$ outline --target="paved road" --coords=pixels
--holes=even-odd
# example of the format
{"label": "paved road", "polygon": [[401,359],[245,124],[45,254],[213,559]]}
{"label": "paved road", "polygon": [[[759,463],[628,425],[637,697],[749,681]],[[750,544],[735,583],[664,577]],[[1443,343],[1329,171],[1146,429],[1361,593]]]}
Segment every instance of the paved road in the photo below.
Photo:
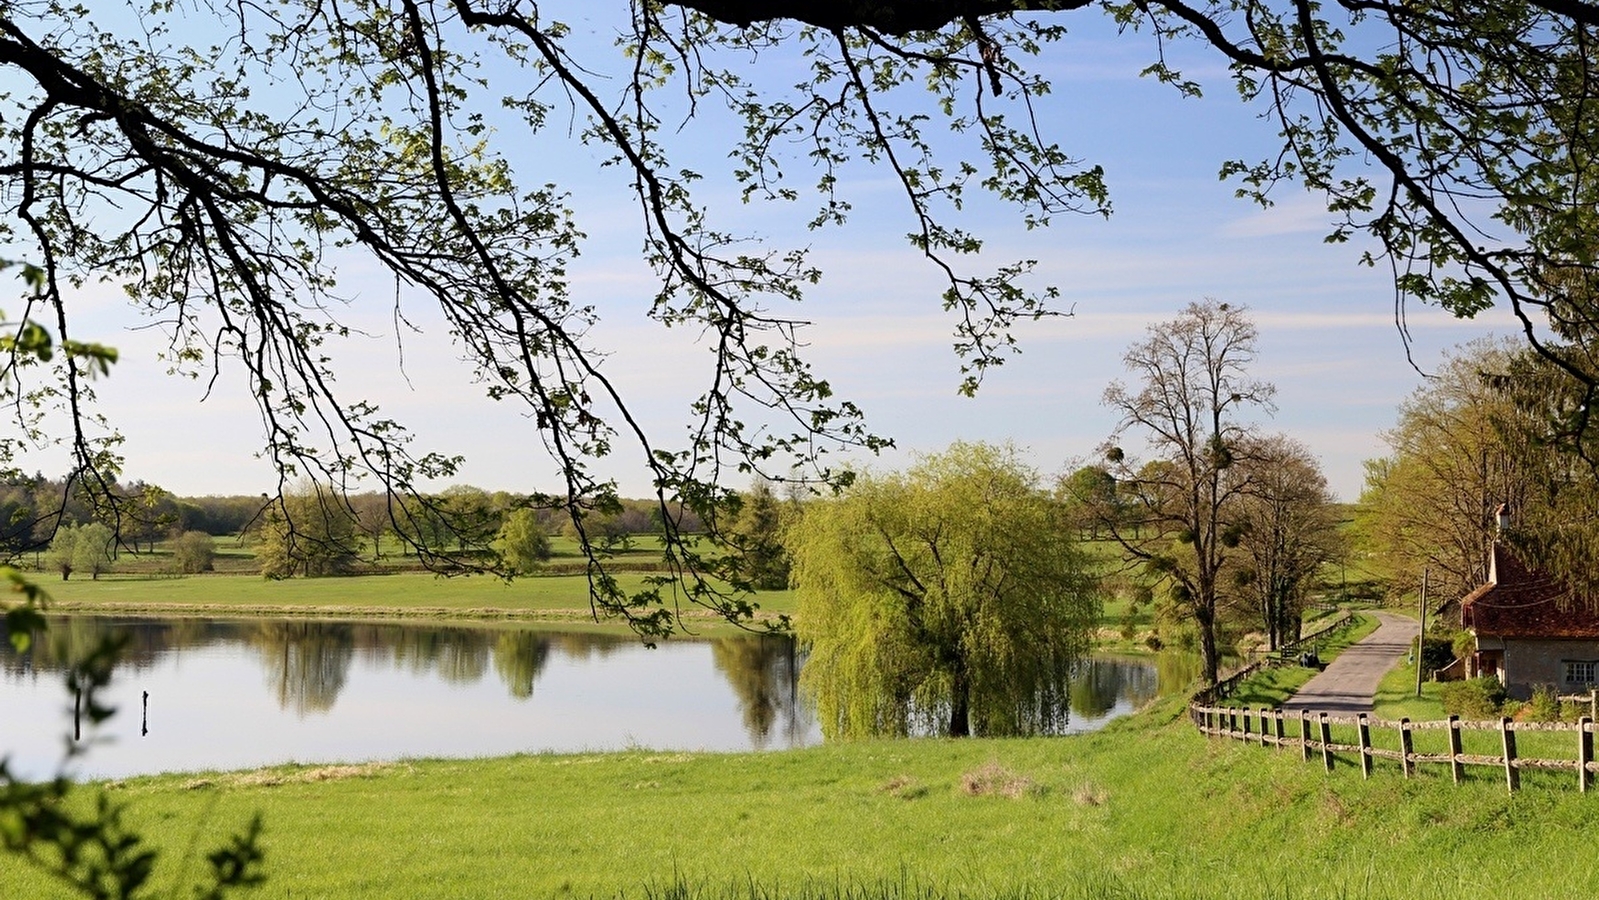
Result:
{"label": "paved road", "polygon": [[1383,676],[1401,659],[1407,655],[1418,628],[1416,620],[1387,612],[1374,612],[1382,623],[1377,630],[1358,643],[1345,650],[1320,673],[1311,679],[1282,707],[1286,710],[1306,709],[1348,715],[1371,711],[1377,688]]}

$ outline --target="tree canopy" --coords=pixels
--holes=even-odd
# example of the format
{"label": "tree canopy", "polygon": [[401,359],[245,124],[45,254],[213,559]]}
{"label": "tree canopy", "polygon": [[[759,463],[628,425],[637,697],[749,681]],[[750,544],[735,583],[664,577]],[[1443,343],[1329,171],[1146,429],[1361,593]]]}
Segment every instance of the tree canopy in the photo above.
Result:
{"label": "tree canopy", "polygon": [[943,454],[927,457],[905,473],[862,476],[841,498],[809,504],[788,540],[798,600],[797,633],[811,651],[800,678],[815,700],[825,735],[854,736],[923,730],[955,736],[1029,733],[1062,722],[1068,711],[1067,675],[1089,644],[1100,604],[1063,506],[1039,488],[1037,477],[1008,450],[985,445],[956,444]]}
{"label": "tree canopy", "polygon": [[[1549,345],[1542,325],[1568,336],[1599,320],[1584,284],[1593,274],[1596,4],[1568,0],[1462,5],[1437,2],[1250,0],[1230,3],[949,0],[691,0],[618,6],[619,48],[602,58],[549,7],[459,0],[157,4],[36,0],[0,11],[0,62],[12,86],[0,107],[0,194],[8,252],[28,262],[28,289],[5,329],[13,427],[0,437],[0,469],[18,448],[59,437],[72,446],[85,483],[109,484],[118,465],[115,430],[97,425],[88,376],[109,357],[90,340],[74,292],[89,280],[111,280],[170,335],[170,365],[206,380],[237,368],[260,407],[266,452],[285,476],[346,486],[364,475],[403,495],[458,468],[458,457],[412,446],[400,421],[336,386],[328,343],[349,331],[336,269],[357,260],[393,277],[397,319],[421,305],[437,311],[488,393],[530,415],[567,482],[555,501],[578,518],[616,497],[593,461],[627,447],[657,486],[672,561],[691,598],[743,619],[751,608],[700,577],[704,562],[677,536],[671,509],[711,510],[725,497],[724,474],[837,479],[825,452],[885,443],[803,358],[802,319],[789,307],[819,275],[802,250],[756,242],[694,194],[701,174],[676,157],[672,139],[718,111],[738,121],[725,147],[744,199],[803,204],[797,217],[824,228],[852,215],[838,172],[858,160],[883,167],[903,195],[909,243],[941,275],[968,392],[1011,351],[1016,321],[1049,314],[1053,288],[1030,285],[1028,260],[991,261],[957,214],[973,195],[992,194],[1031,227],[1068,213],[1109,213],[1111,196],[1102,169],[1062,146],[1034,105],[1050,90],[1041,60],[1071,50],[1068,22],[1103,11],[1148,53],[1147,73],[1190,95],[1204,86],[1166,61],[1173,42],[1193,42],[1227,65],[1232,87],[1266,114],[1281,146],[1263,159],[1217,161],[1244,196],[1265,203],[1278,183],[1297,180],[1326,199],[1333,241],[1365,234],[1401,295],[1469,316],[1503,300],[1524,323],[1526,337],[1591,400],[1599,372],[1590,344]],[[504,147],[563,130],[628,179],[637,201],[638,233],[659,279],[646,313],[662,325],[699,331],[715,357],[681,440],[645,434],[589,336],[597,310],[569,287],[566,268],[584,242],[564,189],[513,170]],[[669,628],[660,584],[628,597],[596,563],[595,599],[647,629]],[[60,355],[14,352],[52,340]]]}

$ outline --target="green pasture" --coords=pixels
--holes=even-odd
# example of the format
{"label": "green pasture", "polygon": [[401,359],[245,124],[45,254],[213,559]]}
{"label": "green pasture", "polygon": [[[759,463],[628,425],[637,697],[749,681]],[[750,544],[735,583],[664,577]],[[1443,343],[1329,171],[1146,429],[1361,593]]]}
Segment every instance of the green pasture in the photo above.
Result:
{"label": "green pasture", "polygon": [[[108,792],[156,844],[176,850],[156,870],[161,886],[175,888],[185,869],[204,864],[198,850],[259,812],[264,818],[269,880],[256,898],[806,897],[871,900],[923,897],[1202,898],[1399,898],[1480,894],[1525,897],[1580,896],[1599,888],[1599,874],[1570,841],[1599,827],[1599,801],[1568,788],[1537,785],[1511,797],[1489,777],[1456,788],[1443,771],[1407,781],[1392,771],[1366,782],[1351,763],[1329,774],[1293,754],[1203,737],[1187,725],[1176,698],[1091,736],[1006,740],[876,740],[781,752],[724,754],[641,751],[349,766],[294,766],[245,773],[159,776],[115,783]],[[0,866],[0,896],[48,899],[64,895],[28,868]]]}
{"label": "green pasture", "polygon": [[[100,579],[40,580],[50,596],[53,612],[110,612],[158,614],[356,616],[395,617],[423,616],[577,621],[590,617],[587,579],[582,576],[534,576],[508,582],[487,576],[443,577],[425,573],[397,574],[271,581],[254,575],[211,575],[176,577],[104,576]],[[792,592],[765,592],[754,597],[762,612],[771,615],[793,612]],[[679,597],[686,619],[712,624],[711,614]],[[632,591],[645,587],[646,574],[623,574],[616,576],[621,588]]]}

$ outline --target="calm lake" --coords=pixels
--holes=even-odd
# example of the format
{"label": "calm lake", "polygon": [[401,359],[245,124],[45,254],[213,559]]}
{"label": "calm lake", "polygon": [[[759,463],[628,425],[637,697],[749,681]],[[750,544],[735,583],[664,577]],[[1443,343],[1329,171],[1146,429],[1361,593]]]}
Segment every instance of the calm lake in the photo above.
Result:
{"label": "calm lake", "polygon": [[[628,748],[738,750],[799,747],[821,742],[821,731],[796,686],[802,661],[790,639],[748,635],[665,642],[651,650],[629,637],[528,627],[279,620],[230,620],[58,617],[26,655],[0,645],[0,754],[9,756],[14,773],[32,779],[54,774],[73,723],[62,667],[114,629],[130,638],[108,697],[119,713],[98,731],[100,744],[68,770],[77,777],[115,777],[156,772],[247,768],[283,762],[349,762],[417,757],[461,757]],[[1192,665],[1180,659],[1096,658],[1085,663],[1071,686],[1071,714],[1058,733],[1091,731],[1193,677]]]}

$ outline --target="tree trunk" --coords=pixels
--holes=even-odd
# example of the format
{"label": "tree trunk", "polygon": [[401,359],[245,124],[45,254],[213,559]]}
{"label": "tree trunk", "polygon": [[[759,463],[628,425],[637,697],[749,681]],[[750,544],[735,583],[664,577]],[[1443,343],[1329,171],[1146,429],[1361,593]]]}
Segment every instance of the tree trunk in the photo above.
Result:
{"label": "tree trunk", "polygon": [[1213,609],[1201,607],[1195,611],[1195,617],[1199,632],[1201,646],[1204,684],[1214,687],[1218,681],[1219,667],[1214,625],[1215,614]]}
{"label": "tree trunk", "polygon": [[949,726],[949,737],[970,737],[970,685],[963,666],[958,667],[952,678],[952,690]]}

